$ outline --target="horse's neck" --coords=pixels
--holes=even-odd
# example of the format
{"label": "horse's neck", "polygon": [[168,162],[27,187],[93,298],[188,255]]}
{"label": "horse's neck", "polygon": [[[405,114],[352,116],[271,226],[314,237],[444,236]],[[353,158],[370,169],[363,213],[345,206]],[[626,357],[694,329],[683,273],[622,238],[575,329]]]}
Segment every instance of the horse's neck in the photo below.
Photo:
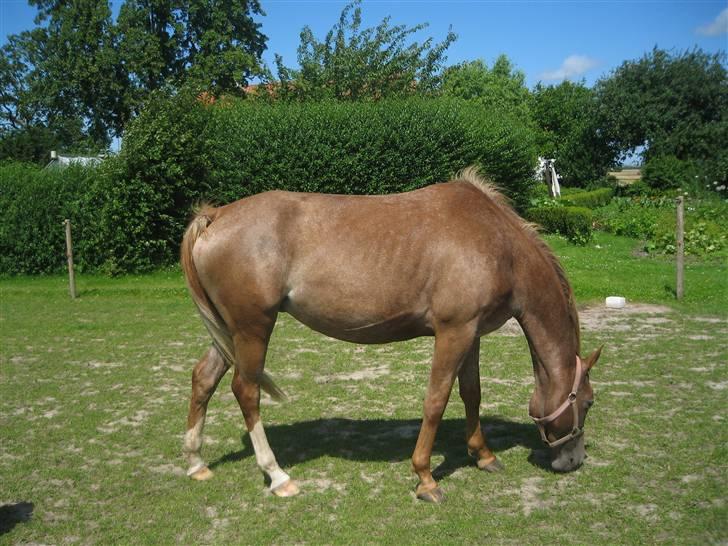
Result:
{"label": "horse's neck", "polygon": [[560,403],[568,394],[573,383],[575,371],[575,358],[578,351],[578,336],[572,315],[571,303],[559,285],[534,293],[522,310],[519,321],[528,340],[533,362],[536,387],[546,407]]}

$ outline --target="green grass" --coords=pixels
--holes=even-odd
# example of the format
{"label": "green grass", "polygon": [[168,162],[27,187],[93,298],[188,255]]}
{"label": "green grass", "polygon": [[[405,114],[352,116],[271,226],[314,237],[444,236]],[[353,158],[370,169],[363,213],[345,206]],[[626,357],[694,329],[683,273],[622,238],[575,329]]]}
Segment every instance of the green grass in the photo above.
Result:
{"label": "green grass", "polygon": [[[482,474],[465,454],[462,404],[455,390],[436,441],[433,464],[448,499],[440,507],[416,502],[409,459],[417,435],[432,346],[431,338],[381,346],[361,346],[333,341],[310,331],[283,314],[274,333],[266,366],[291,398],[285,405],[265,401],[262,410],[268,437],[281,465],[301,484],[301,496],[280,500],[267,493],[227,377],[211,402],[203,454],[217,475],[209,482],[188,481],[180,451],[192,367],[209,342],[177,271],[114,279],[80,276],[80,299],[69,301],[64,277],[0,279],[0,506],[0,543],[245,544],[333,543],[438,544],[463,543],[719,543],[728,540],[725,478],[728,462],[725,405],[728,319],[724,264],[692,262],[687,269],[685,300],[677,306],[673,301],[674,275],[671,262],[633,257],[636,241],[599,235],[594,246],[579,249],[550,237],[569,274],[583,312],[584,352],[606,342],[605,352],[591,376],[597,399],[586,426],[589,458],[578,472],[560,476],[545,469],[546,454],[525,409],[533,386],[528,350],[523,336],[493,334],[482,343],[483,422],[490,444],[507,467],[503,474]],[[633,311],[607,313],[599,307],[606,295],[625,295]],[[639,308],[637,302],[668,305],[670,309]]]}
{"label": "green grass", "polygon": [[676,281],[676,268],[674,257],[661,256],[648,258],[636,256],[641,245],[635,240],[595,231],[594,243],[581,247],[569,244],[562,238],[554,236],[545,237],[560,258],[574,289],[577,301],[581,304],[603,302],[605,297],[610,295],[625,296],[627,300],[669,305],[686,312],[700,312],[726,315],[728,310],[728,263],[719,260],[705,261],[688,258],[685,265],[684,298],[679,302],[675,299]]}

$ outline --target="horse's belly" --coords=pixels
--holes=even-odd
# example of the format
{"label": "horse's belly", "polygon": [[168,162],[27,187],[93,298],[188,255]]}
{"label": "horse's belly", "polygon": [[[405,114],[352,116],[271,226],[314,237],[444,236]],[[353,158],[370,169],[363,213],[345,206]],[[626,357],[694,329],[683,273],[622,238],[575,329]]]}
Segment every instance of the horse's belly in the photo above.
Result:
{"label": "horse's belly", "polygon": [[354,307],[348,311],[338,306],[319,306],[289,298],[284,303],[281,310],[290,314],[299,321],[312,329],[331,337],[350,342],[368,344],[385,343],[404,340],[433,334],[425,311],[401,311],[393,313],[377,313],[370,310]]}

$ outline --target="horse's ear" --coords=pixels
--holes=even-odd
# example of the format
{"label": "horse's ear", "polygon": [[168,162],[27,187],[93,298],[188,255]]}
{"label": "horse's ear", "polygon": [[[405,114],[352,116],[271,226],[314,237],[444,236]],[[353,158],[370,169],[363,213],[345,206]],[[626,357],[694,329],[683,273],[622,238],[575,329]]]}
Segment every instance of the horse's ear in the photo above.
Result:
{"label": "horse's ear", "polygon": [[584,361],[585,369],[588,371],[595,365],[601,354],[604,345],[602,345],[587,357],[588,358]]}

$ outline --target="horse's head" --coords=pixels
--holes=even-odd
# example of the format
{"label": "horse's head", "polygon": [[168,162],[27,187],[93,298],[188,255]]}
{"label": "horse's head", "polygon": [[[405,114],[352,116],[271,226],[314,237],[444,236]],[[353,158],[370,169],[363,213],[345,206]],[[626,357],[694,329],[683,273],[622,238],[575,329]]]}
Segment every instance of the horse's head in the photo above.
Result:
{"label": "horse's head", "polygon": [[589,379],[589,372],[600,356],[601,347],[583,361],[577,354],[575,379],[570,392],[566,399],[551,413],[542,417],[532,416],[538,427],[543,441],[551,450],[552,460],[551,465],[554,470],[564,472],[574,470],[580,466],[586,457],[583,431],[587,412],[594,402],[593,392]]}

